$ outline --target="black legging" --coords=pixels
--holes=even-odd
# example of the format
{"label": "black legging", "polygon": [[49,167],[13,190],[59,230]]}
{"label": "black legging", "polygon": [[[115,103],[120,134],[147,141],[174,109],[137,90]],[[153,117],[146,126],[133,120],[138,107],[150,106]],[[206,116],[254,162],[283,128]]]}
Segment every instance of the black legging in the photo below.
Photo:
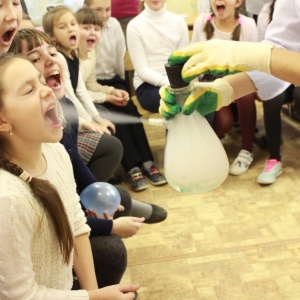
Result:
{"label": "black legging", "polygon": [[[87,165],[91,171],[98,181],[102,182],[106,182],[113,176],[115,171],[118,167],[123,155],[123,147],[121,142],[117,138],[113,139],[108,134],[103,134],[90,160]],[[107,141],[109,138],[111,142],[107,143]],[[116,151],[116,149],[120,149],[120,151]]]}
{"label": "black legging", "polygon": [[94,262],[95,270],[98,286],[100,288],[110,285],[118,284],[121,280],[127,266],[127,252],[125,246],[122,241],[119,237],[114,235],[108,236],[99,236],[90,238]]}
{"label": "black legging", "polygon": [[293,84],[291,86],[284,91],[284,92],[277,96],[272,99],[265,101],[263,101],[264,121],[266,136],[270,156],[269,159],[276,159],[281,162],[280,148],[281,142],[281,109],[283,104],[287,101],[292,99],[292,95],[294,88]]}
{"label": "black legging", "polygon": [[[97,235],[97,226],[96,222],[91,224],[96,228],[91,227],[91,231],[90,240],[92,251],[97,282],[99,288],[120,283],[127,266],[127,250],[120,237],[111,234],[107,236]],[[130,216],[132,211],[132,202],[131,197],[128,191],[122,187],[118,186],[115,186],[119,192],[121,197],[121,203],[124,207],[124,211],[115,213],[114,218],[117,218],[123,216]],[[80,289],[80,285],[78,281],[79,280],[75,280],[73,286],[74,290]]]}

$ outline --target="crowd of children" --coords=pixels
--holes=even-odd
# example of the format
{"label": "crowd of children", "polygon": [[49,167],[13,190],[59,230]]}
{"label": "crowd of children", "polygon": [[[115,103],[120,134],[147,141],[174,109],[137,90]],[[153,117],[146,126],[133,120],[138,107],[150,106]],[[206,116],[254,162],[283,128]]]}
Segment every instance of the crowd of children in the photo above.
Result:
{"label": "crowd of children", "polygon": [[[142,12],[137,1],[128,5],[123,1],[128,10],[113,14],[124,21],[123,31],[118,20],[111,16],[112,0],[84,0],[84,7],[75,12],[65,5],[51,6],[42,18],[42,31],[35,29],[26,9],[26,1],[3,0],[0,12],[0,147],[0,239],[3,244],[0,250],[0,299],[137,299],[138,284],[119,284],[127,265],[126,249],[121,239],[137,234],[143,223],[157,223],[166,219],[168,213],[161,207],[131,199],[129,192],[124,188],[116,186],[121,196],[121,206],[115,215],[102,219],[94,212],[81,206],[79,194],[87,186],[98,181],[110,181],[120,163],[128,175],[128,184],[133,191],[141,191],[147,188],[146,177],[155,187],[168,183],[156,167],[147,137],[142,123],[124,124],[117,119],[121,116],[140,117],[136,107],[131,99],[130,90],[125,79],[124,58],[127,48],[135,69],[134,86],[137,97],[144,108],[170,117],[168,108],[176,104],[162,99],[160,108],[160,93],[169,82],[164,67],[170,54],[190,44],[188,28],[183,18],[167,10],[166,0],[145,0]],[[238,118],[242,136],[242,149],[230,168],[231,175],[241,175],[247,171],[253,159],[252,151],[256,120],[255,100],[257,95],[246,74],[235,75],[245,84],[243,92],[238,88],[226,69],[202,76],[195,62],[197,77],[195,87],[205,81],[211,83],[210,90],[214,89],[219,96],[218,104],[205,107],[205,113],[217,135],[221,138],[233,127],[234,118]],[[258,30],[255,22],[257,11],[253,11],[254,16],[248,17],[238,12],[243,0],[199,1],[199,7],[210,7],[210,12],[201,12],[194,25],[191,43],[219,39],[207,44],[212,57],[216,47],[228,43],[228,48],[235,49],[228,40],[254,42],[258,41]],[[282,172],[280,150],[280,109],[286,95],[291,96],[295,87],[276,79],[280,93],[273,92],[264,104],[266,131],[270,154],[264,170],[257,180],[260,184],[272,184]],[[267,20],[263,20],[262,14],[258,15],[260,36],[264,36],[266,28],[273,17],[275,0],[268,2],[261,12],[267,12]],[[236,101],[236,112],[233,105],[222,107],[222,96]],[[264,78],[253,73],[249,74],[258,89]],[[195,44],[188,48],[192,53],[200,51]],[[271,46],[263,45],[261,52],[267,53]],[[272,29],[265,34],[271,40]],[[116,8],[122,2],[112,1]],[[261,99],[266,99],[263,87]],[[267,67],[258,70],[271,72]],[[194,102],[202,98],[195,97]]]}

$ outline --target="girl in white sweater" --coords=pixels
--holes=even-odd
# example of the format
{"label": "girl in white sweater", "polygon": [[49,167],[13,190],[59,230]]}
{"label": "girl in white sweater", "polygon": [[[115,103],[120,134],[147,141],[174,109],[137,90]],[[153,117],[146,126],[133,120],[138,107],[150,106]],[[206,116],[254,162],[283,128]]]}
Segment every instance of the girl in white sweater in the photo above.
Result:
{"label": "girl in white sweater", "polygon": [[[88,240],[89,228],[79,203],[70,160],[66,152],[58,142],[62,136],[62,123],[56,98],[51,88],[47,87],[44,79],[31,63],[24,58],[8,55],[1,55],[0,60],[0,137],[1,144],[0,149],[0,238],[1,242],[0,253],[0,296],[1,300],[12,299],[32,299],[36,300],[61,299],[134,299],[135,295],[134,291],[138,289],[138,285],[117,285],[98,289],[94,272],[90,246]],[[76,272],[83,290],[71,291],[73,278],[72,273],[72,266]],[[17,81],[15,74],[22,74],[21,78]]]}
{"label": "girl in white sweater", "polygon": [[129,22],[127,29],[127,40],[128,50],[135,70],[133,83],[136,91],[137,97],[142,107],[153,112],[158,112],[159,102],[160,98],[159,94],[159,90],[161,86],[170,84],[164,66],[167,63],[169,55],[176,49],[180,48],[189,44],[189,34],[187,25],[185,21],[182,17],[168,11],[165,4],[166,0],[155,1],[145,0],[145,9],[137,16]]}

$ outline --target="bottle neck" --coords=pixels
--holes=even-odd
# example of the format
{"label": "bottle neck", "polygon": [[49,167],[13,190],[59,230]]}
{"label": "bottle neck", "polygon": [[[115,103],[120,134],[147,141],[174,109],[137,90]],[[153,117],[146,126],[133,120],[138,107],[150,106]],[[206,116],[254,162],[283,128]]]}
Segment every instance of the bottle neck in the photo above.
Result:
{"label": "bottle neck", "polygon": [[192,90],[193,84],[194,83],[190,83],[188,86],[180,88],[173,88],[170,86],[167,87],[167,88],[170,93],[175,95],[188,93]]}

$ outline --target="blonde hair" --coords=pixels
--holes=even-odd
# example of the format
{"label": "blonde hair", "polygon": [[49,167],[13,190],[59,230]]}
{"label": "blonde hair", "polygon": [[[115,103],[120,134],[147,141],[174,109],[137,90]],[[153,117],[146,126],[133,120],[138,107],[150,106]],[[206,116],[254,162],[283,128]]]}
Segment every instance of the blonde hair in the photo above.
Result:
{"label": "blonde hair", "polygon": [[84,5],[88,7],[89,7],[94,4],[94,1],[92,0],[84,0]]}
{"label": "blonde hair", "polygon": [[[74,13],[73,13],[71,9],[66,6],[62,5],[58,5],[50,9],[43,15],[42,24],[45,33],[49,35],[50,37],[55,38],[54,35],[54,26],[58,19],[62,16],[67,13],[70,13],[76,18]],[[63,52],[65,51],[57,41],[55,45],[58,51]],[[75,51],[72,51],[73,58],[77,56]]]}

